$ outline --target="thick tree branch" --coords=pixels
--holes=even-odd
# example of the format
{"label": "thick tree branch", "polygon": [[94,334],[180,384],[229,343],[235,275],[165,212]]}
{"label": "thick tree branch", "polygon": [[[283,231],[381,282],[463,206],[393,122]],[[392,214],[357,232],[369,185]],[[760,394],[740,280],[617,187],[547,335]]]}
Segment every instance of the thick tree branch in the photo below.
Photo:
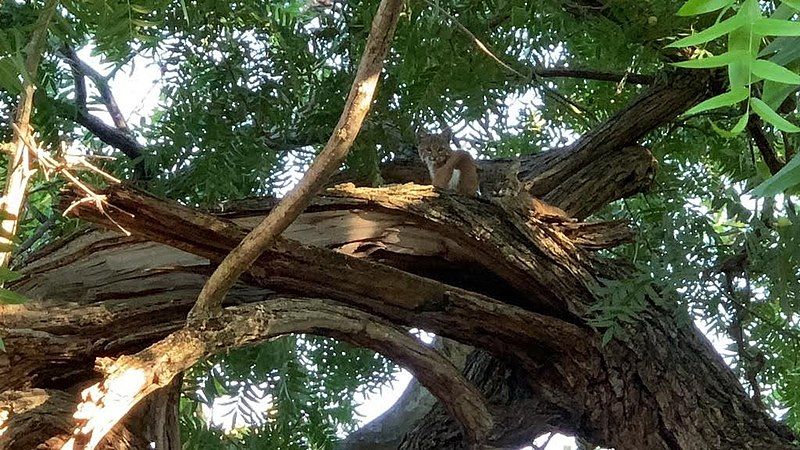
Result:
{"label": "thick tree branch", "polygon": [[73,438],[64,445],[65,450],[81,448],[93,449],[131,407],[151,392],[170,383],[173,377],[190,367],[200,359],[231,348],[259,342],[290,333],[307,333],[327,335],[380,352],[410,370],[420,382],[428,388],[462,424],[471,441],[477,444],[484,443],[492,427],[492,419],[482,397],[451,363],[433,349],[422,344],[403,329],[386,323],[375,317],[331,301],[318,299],[273,298],[262,303],[225,309],[219,317],[204,321],[194,329],[185,328],[135,355],[121,357],[115,361],[102,361],[101,367],[106,376],[103,382],[86,389],[75,417],[82,421]]}
{"label": "thick tree branch", "polygon": [[[6,247],[10,247],[16,234],[23,211],[30,179],[37,170],[31,165],[30,156],[26,142],[32,141],[32,129],[30,125],[30,119],[32,114],[35,86],[39,65],[45,45],[49,26],[55,12],[59,0],[48,0],[45,4],[34,27],[31,39],[26,48],[25,74],[22,90],[14,119],[13,154],[9,155],[6,181],[3,193],[2,209],[3,217],[0,226],[0,243]],[[12,255],[11,248],[0,250],[0,267],[6,267],[9,263]]]}
{"label": "thick tree branch", "polygon": [[255,229],[222,261],[201,292],[189,318],[192,320],[212,314],[219,308],[226,293],[239,277],[269,246],[278,235],[308,206],[313,196],[319,192],[333,173],[340,167],[359,131],[370,106],[383,65],[383,61],[389,50],[404,0],[382,0],[375,17],[353,84],[343,111],[330,139],[299,182]]}
{"label": "thick tree branch", "polygon": [[[339,188],[343,198],[323,199],[286,233],[320,249],[280,241],[255,264],[245,282],[268,289],[335,299],[401,326],[417,326],[488,350],[516,368],[509,370],[479,355],[470,359],[469,375],[500,410],[495,416],[502,445],[515,449],[548,425],[583,436],[592,442],[621,449],[758,448],[788,449],[785,431],[754,408],[729,370],[695,329],[679,326],[668,312],[657,309],[641,316],[626,340],[615,340],[601,347],[600,336],[585,325],[584,320],[549,304],[591,303],[594,297],[582,287],[595,276],[610,278],[620,271],[590,268],[603,263],[557,239],[552,228],[528,228],[501,215],[489,205],[408,186],[358,190]],[[76,298],[88,304],[81,313],[68,314],[67,308],[30,304],[4,317],[3,329],[9,330],[9,376],[0,375],[0,381],[13,380],[15,385],[52,380],[52,353],[63,363],[54,382],[67,386],[86,378],[79,373],[96,354],[127,354],[180,327],[194,290],[201,285],[206,261],[181,252],[170,258],[163,247],[110,234],[93,233],[69,244],[33,266],[16,288],[42,298]],[[120,195],[111,194],[110,205],[137,213],[127,221],[139,222],[144,234],[217,261],[238,241],[245,231],[169,203],[126,203]],[[480,260],[486,286],[500,301],[323,249],[332,247],[348,254],[375,248],[374,259],[392,262],[389,252],[382,252],[381,245],[388,251],[442,255],[464,269]],[[399,448],[459,448],[464,445],[459,428],[439,412],[421,423]],[[374,229],[370,219],[389,211],[394,219]],[[245,301],[253,296],[240,284],[230,301]],[[178,270],[194,277],[189,285],[175,277]],[[36,365],[35,371],[18,377],[18,370]],[[420,234],[436,239],[409,241]],[[340,216],[341,207],[351,208],[350,214]],[[256,217],[238,222],[256,224]],[[80,285],[69,282],[80,274]]]}
{"label": "thick tree branch", "polygon": [[55,109],[60,116],[66,119],[72,120],[84,127],[106,144],[121,151],[128,158],[135,161],[140,160],[142,156],[146,151],[145,147],[136,140],[131,134],[107,124],[101,119],[90,114],[86,111],[64,102],[60,102],[56,100],[50,100],[55,105]]}

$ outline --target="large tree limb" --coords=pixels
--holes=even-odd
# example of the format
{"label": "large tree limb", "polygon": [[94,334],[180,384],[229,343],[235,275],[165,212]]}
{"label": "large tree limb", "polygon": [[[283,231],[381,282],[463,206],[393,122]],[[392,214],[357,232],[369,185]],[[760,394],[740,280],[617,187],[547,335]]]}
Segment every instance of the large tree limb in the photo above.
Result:
{"label": "large tree limb", "polygon": [[428,388],[463,425],[470,440],[476,444],[484,443],[492,426],[492,419],[482,397],[451,363],[433,349],[423,345],[403,329],[386,323],[375,317],[330,301],[316,299],[273,298],[258,304],[229,308],[217,317],[204,321],[194,328],[185,328],[137,354],[101,363],[102,370],[106,375],[104,381],[85,390],[83,394],[84,400],[75,416],[81,423],[76,435],[64,445],[63,449],[84,448],[93,449],[130,408],[154,390],[165,386],[178,374],[187,369],[200,359],[230,348],[259,342],[290,333],[307,333],[327,335],[380,352],[410,370],[420,382]]}
{"label": "large tree limb", "polygon": [[[567,250],[547,232],[521,233],[522,224],[502,218],[486,204],[447,196],[419,196],[431,190],[391,188],[338,191],[350,197],[333,199],[304,214],[289,236],[305,236],[308,242],[356,254],[360,248],[334,244],[328,239],[343,239],[363,245],[362,251],[383,243],[386,249],[404,253],[427,250],[423,243],[414,244],[402,236],[434,232],[456,241],[457,245],[426,254],[443,254],[466,269],[470,260],[486,261],[481,277],[502,302],[371,263],[319,249],[295,245],[278,246],[258,260],[245,282],[273,290],[309,292],[316,296],[331,297],[399,325],[416,326],[484,348],[516,366],[511,372],[479,355],[470,359],[470,378],[480,384],[492,403],[503,446],[521,445],[536,432],[548,426],[582,435],[597,443],[622,449],[696,448],[703,441],[711,448],[763,444],[761,448],[787,448],[784,433],[765,415],[756,410],[726,366],[696,330],[678,326],[668,314],[644,315],[628,341],[613,341],[602,348],[599,336],[562,308],[548,308],[541,298],[551,298],[550,288],[567,295],[552,297],[556,302],[592,302],[592,297],[572,279],[591,275],[594,258],[570,262],[581,250]],[[24,292],[55,298],[96,292],[97,299],[113,298],[128,314],[68,314],[65,308],[40,307],[44,325],[38,326],[25,314],[7,314],[6,330],[38,329],[53,335],[52,343],[40,339],[39,350],[73,348],[85,351],[77,358],[60,358],[71,367],[79,367],[100,351],[112,354],[127,353],[133,344],[143,347],[180,324],[191,297],[172,290],[158,295],[158,286],[173,286],[149,279],[175,273],[167,258],[156,263],[156,247],[142,243],[135,248],[111,235],[100,242],[78,241],[30,268],[30,275],[19,287]],[[140,204],[127,229],[161,236],[160,240],[217,260],[244,234],[223,221],[209,220],[201,213],[191,220],[173,204]],[[446,414],[430,416],[403,443],[404,448],[459,448],[460,434]],[[389,223],[371,239],[364,234],[372,217],[382,211],[393,211],[397,222]],[[129,268],[119,271],[120,281],[109,277],[109,269],[121,261],[135,261],[137,256],[152,269],[144,271]],[[538,264],[571,268],[557,280],[537,275]],[[99,340],[100,345],[67,343],[79,323],[87,338]],[[10,349],[36,344],[20,333],[8,340]],[[337,219],[336,208],[350,204],[354,220]],[[110,204],[131,211],[133,203],[124,203],[120,195],[109,195]],[[68,290],[70,283],[58,283],[57,272],[64,279],[80,278],[80,285]],[[88,254],[109,255],[106,263],[81,256]],[[516,278],[515,270],[540,280],[532,282]],[[378,250],[371,257],[391,261],[389,254]],[[64,311],[68,323],[54,318],[52,311]],[[111,292],[90,286],[110,282]],[[527,253],[515,249],[518,242],[526,242]],[[103,325],[84,322],[91,317],[107,322]],[[145,283],[136,295],[131,283]],[[12,353],[13,367],[20,368],[20,360]],[[197,259],[180,259],[197,268]],[[509,303],[543,311],[537,314]],[[549,262],[551,251],[561,256]],[[670,435],[679,442],[670,448]],[[49,370],[43,361],[38,372]],[[546,288],[536,283],[550,279]],[[111,305],[103,302],[97,313]],[[49,379],[32,376],[20,380]],[[133,294],[138,301],[124,301]],[[33,303],[22,309],[32,312]]]}
{"label": "large tree limb", "polygon": [[204,287],[189,317],[192,320],[213,314],[220,306],[225,295],[241,275],[269,246],[277,236],[287,228],[310,203],[313,196],[319,192],[333,173],[339,169],[358,133],[369,109],[383,65],[383,61],[389,50],[404,0],[382,0],[377,11],[355,78],[340,118],[328,142],[298,183],[256,228],[221,262]]}

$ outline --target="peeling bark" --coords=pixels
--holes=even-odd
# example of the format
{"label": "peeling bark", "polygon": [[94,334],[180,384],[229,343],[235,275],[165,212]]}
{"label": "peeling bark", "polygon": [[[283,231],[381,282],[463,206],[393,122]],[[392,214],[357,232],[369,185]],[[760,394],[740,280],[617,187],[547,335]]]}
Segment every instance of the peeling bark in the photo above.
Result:
{"label": "peeling bark", "polygon": [[[722,359],[694,327],[682,325],[671,308],[655,304],[629,329],[627,338],[601,345],[601,335],[586,324],[586,310],[597,300],[592,292],[597,279],[625,277],[626,269],[591,252],[616,243],[625,235],[619,224],[545,224],[518,214],[506,214],[486,202],[438,193],[427,187],[409,185],[370,189],[339,186],[317,200],[252,267],[228,298],[227,307],[246,308],[276,293],[312,295],[330,299],[399,326],[415,326],[481,349],[469,355],[464,374],[485,396],[495,424],[487,439],[494,447],[518,448],[544,430],[561,430],[616,449],[795,449],[791,433],[754,406]],[[123,237],[115,232],[92,231],[46,249],[23,270],[26,276],[14,287],[38,300],[27,305],[0,308],[0,334],[10,351],[0,356],[0,387],[5,391],[31,392],[34,388],[76,392],[98,377],[91,364],[97,358],[133,354],[181,327],[204,278],[273,204],[215,217],[123,189],[108,192],[110,205],[133,214],[114,216],[137,237]],[[521,176],[532,192],[582,218],[609,202],[648,186],[655,166],[649,152],[632,144],[647,131],[669,120],[704,95],[703,81],[682,80],[653,86],[633,105],[571,147],[524,159]],[[403,435],[391,438],[395,449],[466,448],[464,432],[438,404]],[[104,223],[105,217],[87,207],[74,209],[83,219]],[[53,437],[31,430],[42,442]],[[0,400],[0,411],[9,411],[9,403]]]}
{"label": "peeling bark", "polygon": [[[522,445],[537,432],[549,427],[576,433],[594,442],[620,449],[658,448],[792,448],[790,434],[753,406],[733,375],[694,327],[680,327],[669,311],[643,318],[626,341],[600,346],[600,336],[585,325],[583,311],[594,299],[591,289],[594,277],[619,275],[620,270],[577,246],[554,226],[496,214],[487,203],[435,193],[429,188],[409,185],[376,189],[338,188],[322,199],[287,232],[289,236],[306,236],[325,246],[361,256],[357,258],[281,240],[251,268],[245,282],[266,292],[296,290],[332,298],[400,325],[415,326],[485,349],[514,367],[508,370],[479,354],[471,356],[467,374],[489,400],[497,424],[489,439],[497,447]],[[44,359],[7,366],[7,380],[16,380],[16,389],[48,370],[49,352],[61,352],[62,360],[77,368],[91,360],[103,348],[85,341],[99,329],[112,333],[99,341],[117,352],[135,342],[143,346],[179,327],[192,299],[138,303],[119,299],[120,310],[109,313],[111,293],[100,308],[90,303],[53,309],[36,334],[23,331],[32,328],[32,318],[44,316],[34,305],[19,307],[17,313],[0,316],[10,350],[34,340]],[[136,209],[136,218],[121,213],[117,219],[130,231],[217,261],[246,233],[235,224],[127,191],[109,192],[109,203],[124,211]],[[97,257],[106,254],[106,261],[157,263],[135,255],[158,255],[154,244],[95,231],[43,256],[39,265],[33,264],[17,288],[30,293],[55,286],[47,274],[67,280],[90,254],[88,269],[99,284],[108,281],[107,267],[97,266]],[[440,238],[432,240],[461,252],[426,251],[428,255],[467,266],[468,260],[502,280],[506,294],[498,300],[394,269],[370,260],[393,263],[386,249],[369,252],[354,244],[400,250],[421,231]],[[465,438],[449,417],[437,408],[405,437],[402,448],[463,448]],[[151,276],[190,272],[199,287],[206,265],[179,251],[189,266],[119,272],[123,280],[135,280],[146,300],[158,285],[143,281]],[[350,244],[320,240],[346,237],[347,233],[325,233],[335,221],[324,220],[344,207],[357,218],[341,227],[356,231]],[[151,323],[134,336],[127,335],[123,326],[142,314],[150,315]],[[85,219],[102,220],[102,216],[80,207],[75,210]],[[393,218],[379,225],[363,223],[365,217]],[[244,287],[232,300],[245,301],[252,288]],[[85,335],[68,333],[80,318]],[[394,227],[399,222],[406,225],[410,240]],[[26,367],[28,374],[14,377],[13,372]],[[360,239],[366,234],[375,236],[371,242]],[[130,291],[130,284],[120,287],[120,293]],[[258,219],[237,218],[239,224]],[[63,353],[74,348],[74,358]]]}

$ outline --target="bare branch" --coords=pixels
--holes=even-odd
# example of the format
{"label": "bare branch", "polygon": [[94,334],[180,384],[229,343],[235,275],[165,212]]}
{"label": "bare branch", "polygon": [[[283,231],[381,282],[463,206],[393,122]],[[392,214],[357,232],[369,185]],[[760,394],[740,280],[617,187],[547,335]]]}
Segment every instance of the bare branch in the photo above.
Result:
{"label": "bare branch", "polygon": [[763,124],[760,118],[752,114],[747,125],[748,132],[755,143],[761,155],[771,174],[774,175],[783,167],[785,163],[781,161],[767,135],[763,128]]}
{"label": "bare branch", "polygon": [[[62,115],[76,122],[89,130],[103,142],[119,150],[134,162],[134,178],[142,180],[150,179],[151,175],[147,173],[141,158],[145,152],[145,148],[135,138],[118,106],[108,83],[108,78],[102,75],[86,63],[79,59],[73,48],[69,46],[64,46],[61,51],[71,68],[75,80],[76,100],[77,112]],[[100,119],[90,114],[86,105],[86,90],[85,81],[86,77],[90,78],[100,93],[101,100],[112,119],[116,127],[110,126]]]}
{"label": "bare branch", "polygon": [[590,80],[602,81],[619,82],[624,79],[633,84],[646,85],[650,85],[655,81],[655,77],[648,75],[629,73],[621,73],[590,69],[576,69],[565,67],[538,67],[533,69],[535,74],[542,78],[576,78]]}
{"label": "bare branch", "polygon": [[[529,81],[538,77],[537,71],[533,70],[529,76],[524,74],[513,68],[499,58],[479,39],[454,16],[440,5],[429,0],[424,0],[428,5],[438,10],[450,20],[456,27],[470,38],[476,45],[479,49],[507,71],[520,78]],[[541,88],[558,100],[566,104],[577,113],[581,115],[586,115],[588,110],[572,100],[543,83],[538,83]]]}
{"label": "bare branch", "polygon": [[[84,74],[76,64],[69,63],[75,84],[75,100],[76,106],[80,111],[85,112],[87,111],[87,92],[85,76]],[[69,46],[65,46],[62,50],[70,61],[77,58],[73,48]]]}
{"label": "bare branch", "polygon": [[404,0],[382,0],[377,12],[346,104],[334,131],[326,145],[299,182],[255,229],[225,258],[209,279],[200,294],[198,300],[189,317],[192,320],[212,314],[219,308],[226,293],[239,277],[269,246],[278,235],[310,204],[311,198],[323,188],[328,179],[339,167],[346,156],[359,131],[370,106],[383,65],[383,60],[390,46]]}
{"label": "bare branch", "polygon": [[[124,117],[119,108],[108,84],[107,78],[102,75],[93,68],[78,58],[74,50],[68,46],[62,47],[62,53],[66,59],[76,77],[76,90],[77,92],[78,78],[85,79],[85,77],[90,78],[100,94],[102,103],[103,103],[112,119],[117,129],[130,133],[130,130]],[[85,106],[85,84],[84,87],[84,108]]]}
{"label": "bare branch", "polygon": [[420,382],[433,393],[463,426],[470,441],[477,444],[485,441],[493,425],[493,420],[481,395],[448,360],[433,349],[422,344],[403,329],[389,324],[376,317],[329,300],[294,298],[273,298],[261,303],[225,309],[219,317],[201,322],[196,329],[185,328],[135,355],[121,357],[115,361],[100,361],[100,367],[108,375],[103,382],[90,387],[83,392],[83,400],[75,416],[81,423],[63,449],[93,449],[105,435],[136,403],[155,390],[168,384],[174,376],[189,368],[200,359],[225,350],[259,342],[290,333],[308,333],[326,335],[357,345],[370,348],[391,358],[410,370]]}

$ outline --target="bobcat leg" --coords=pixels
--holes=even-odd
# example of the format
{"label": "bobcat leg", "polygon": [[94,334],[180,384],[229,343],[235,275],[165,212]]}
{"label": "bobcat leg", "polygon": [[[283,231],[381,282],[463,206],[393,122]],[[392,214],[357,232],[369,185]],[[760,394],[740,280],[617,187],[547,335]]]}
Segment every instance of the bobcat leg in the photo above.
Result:
{"label": "bobcat leg", "polygon": [[470,154],[464,151],[454,151],[450,157],[441,168],[437,169],[433,181],[433,185],[438,188],[447,189],[453,176],[454,170],[459,170],[459,175],[458,183],[455,188],[457,193],[467,196],[475,196],[478,189],[478,181],[477,168]]}

